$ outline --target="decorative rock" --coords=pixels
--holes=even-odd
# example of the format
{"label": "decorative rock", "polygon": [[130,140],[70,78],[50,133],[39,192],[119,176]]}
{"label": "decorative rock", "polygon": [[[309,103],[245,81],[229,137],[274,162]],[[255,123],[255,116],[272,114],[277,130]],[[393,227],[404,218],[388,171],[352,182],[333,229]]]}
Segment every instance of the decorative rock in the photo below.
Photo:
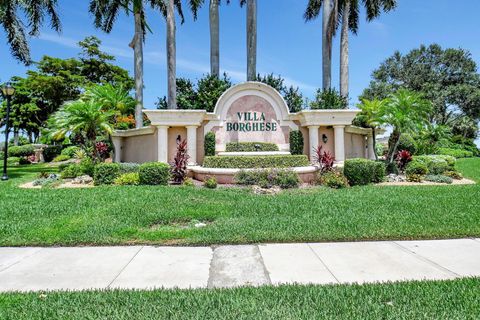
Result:
{"label": "decorative rock", "polygon": [[72,184],[89,184],[93,183],[93,178],[88,175],[85,175],[77,177],[72,181]]}
{"label": "decorative rock", "polygon": [[256,186],[256,185],[252,187],[254,194],[258,194],[273,195],[278,194],[280,191],[281,193],[281,188],[277,186],[275,186],[271,188],[261,188],[260,186]]}
{"label": "decorative rock", "polygon": [[194,226],[197,228],[202,228],[207,226],[207,224],[199,222],[200,223],[196,223]]}
{"label": "decorative rock", "polygon": [[390,174],[387,177],[387,181],[390,182],[404,182],[406,181],[406,177],[402,175]]}

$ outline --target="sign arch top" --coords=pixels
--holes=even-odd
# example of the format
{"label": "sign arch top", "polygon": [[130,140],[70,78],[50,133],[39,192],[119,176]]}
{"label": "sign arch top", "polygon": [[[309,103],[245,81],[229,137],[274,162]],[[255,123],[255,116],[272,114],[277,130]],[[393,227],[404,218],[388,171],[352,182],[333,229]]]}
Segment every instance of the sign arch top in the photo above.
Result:
{"label": "sign arch top", "polygon": [[257,96],[262,98],[269,102],[275,112],[277,119],[284,121],[290,120],[290,112],[287,104],[280,93],[272,87],[263,83],[250,81],[233,86],[224,92],[217,101],[214,112],[220,119],[225,119],[227,113],[232,104],[239,99],[245,96]]}

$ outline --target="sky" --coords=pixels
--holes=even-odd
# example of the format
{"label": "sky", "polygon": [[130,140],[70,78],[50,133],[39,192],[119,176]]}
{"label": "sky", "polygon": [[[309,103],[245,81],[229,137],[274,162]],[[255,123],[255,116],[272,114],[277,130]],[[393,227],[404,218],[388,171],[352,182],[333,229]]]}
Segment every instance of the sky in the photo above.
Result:
{"label": "sky", "polygon": [[[405,53],[424,44],[438,43],[443,47],[463,48],[470,51],[474,60],[480,65],[479,18],[480,0],[399,0],[397,9],[368,24],[363,11],[358,35],[350,35],[350,105],[354,106],[358,101],[358,97],[369,84],[372,71],[397,50]],[[258,0],[258,38],[257,71],[262,74],[273,73],[284,77],[288,85],[298,86],[306,97],[312,98],[316,89],[321,86],[321,19],[306,23],[302,17],[308,0]],[[64,58],[76,57],[79,51],[76,43],[87,36],[94,35],[102,40],[103,50],[114,55],[117,64],[133,73],[133,50],[127,46],[133,37],[133,17],[120,14],[112,33],[106,34],[93,27],[93,18],[88,12],[88,0],[59,0],[59,11],[63,27],[62,33],[58,34],[46,27],[42,29],[39,37],[30,40],[32,58],[37,61],[44,55]],[[200,11],[196,22],[185,7],[185,22],[182,26],[177,18],[177,77],[186,77],[194,80],[209,72],[209,31],[208,2]],[[246,9],[239,6],[235,0],[228,6],[224,0],[220,10],[220,55],[221,71],[227,73],[235,84],[246,80]],[[149,10],[146,18],[153,33],[147,34],[144,50],[145,60],[145,108],[154,108],[158,97],[163,97],[167,91],[166,48],[166,28],[164,19],[159,13]],[[23,76],[27,69],[13,58],[6,43],[5,32],[0,32],[0,82],[17,75]],[[333,49],[332,86],[339,88],[339,36],[336,37]]]}

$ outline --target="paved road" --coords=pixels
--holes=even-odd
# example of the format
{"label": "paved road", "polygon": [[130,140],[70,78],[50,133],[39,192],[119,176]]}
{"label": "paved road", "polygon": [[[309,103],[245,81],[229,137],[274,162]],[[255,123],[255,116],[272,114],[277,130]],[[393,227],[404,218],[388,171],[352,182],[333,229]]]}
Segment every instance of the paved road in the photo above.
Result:
{"label": "paved road", "polygon": [[330,243],[274,244],[204,247],[163,247],[147,246],[113,247],[0,248],[0,291],[33,291],[67,289],[72,290],[117,288],[133,289],[172,288],[205,288],[266,285],[271,284],[295,283],[306,284],[357,283],[433,279],[448,279],[471,276],[480,276],[480,239],[458,239],[454,240]]}

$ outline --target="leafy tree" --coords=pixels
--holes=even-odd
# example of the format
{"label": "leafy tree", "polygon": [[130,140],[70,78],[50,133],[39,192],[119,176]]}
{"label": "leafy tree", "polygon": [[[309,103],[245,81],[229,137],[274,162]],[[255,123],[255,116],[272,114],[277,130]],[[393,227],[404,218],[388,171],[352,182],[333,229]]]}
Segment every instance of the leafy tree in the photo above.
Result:
{"label": "leafy tree", "polygon": [[391,135],[392,143],[387,156],[388,163],[392,164],[394,160],[402,134],[410,132],[416,132],[428,122],[428,115],[431,110],[431,103],[427,100],[425,100],[421,94],[403,89],[399,89],[396,93],[390,95],[386,104],[382,112],[382,122],[391,125],[393,128],[392,137]]}
{"label": "leafy tree", "polygon": [[452,133],[455,135],[459,135],[464,139],[471,139],[473,140],[477,138],[478,132],[479,131],[478,124],[471,118],[467,116],[463,116],[454,120],[451,124],[452,126]]}
{"label": "leafy tree", "polygon": [[303,96],[299,90],[299,89],[300,88],[291,86],[287,88],[284,88],[283,95],[284,98],[289,108],[289,111],[293,113],[300,112],[302,109],[304,104],[304,100]]}
{"label": "leafy tree", "polygon": [[397,51],[389,58],[382,63],[378,69],[374,71],[372,75],[373,79],[368,88],[362,93],[362,98],[373,99],[383,99],[400,88],[404,88],[413,91],[420,92],[434,105],[429,117],[430,121],[445,125],[459,116],[468,116],[475,120],[480,119],[480,76],[477,72],[477,67],[469,52],[462,49],[442,49],[437,43],[427,47],[422,45],[419,49],[415,49],[404,55]]}
{"label": "leafy tree", "polygon": [[[354,124],[364,127],[372,128],[373,148],[376,151],[376,128],[383,126],[383,114],[386,107],[387,101],[386,99],[382,100],[373,100],[363,99],[361,103],[357,106],[361,111],[354,121]],[[378,156],[375,151],[375,157],[378,161]]]}
{"label": "leafy tree", "polygon": [[348,102],[347,98],[340,95],[338,91],[334,89],[329,89],[323,90],[318,88],[314,100],[310,101],[309,105],[311,109],[346,109]]}
{"label": "leafy tree", "polygon": [[115,87],[110,84],[106,84],[102,85],[95,85],[89,88],[85,95],[86,98],[94,100],[97,103],[105,110],[114,111],[116,115],[130,115],[134,113],[135,109],[135,101],[128,93],[123,87]]}
{"label": "leafy tree", "polygon": [[[28,36],[37,36],[46,16],[50,19],[50,27],[57,32],[61,32],[61,24],[56,10],[57,0],[2,0],[0,3],[0,24],[5,31],[12,55],[20,61],[28,65],[31,63],[30,52],[26,35],[25,25],[29,26]],[[18,15],[22,11],[25,21]]]}

